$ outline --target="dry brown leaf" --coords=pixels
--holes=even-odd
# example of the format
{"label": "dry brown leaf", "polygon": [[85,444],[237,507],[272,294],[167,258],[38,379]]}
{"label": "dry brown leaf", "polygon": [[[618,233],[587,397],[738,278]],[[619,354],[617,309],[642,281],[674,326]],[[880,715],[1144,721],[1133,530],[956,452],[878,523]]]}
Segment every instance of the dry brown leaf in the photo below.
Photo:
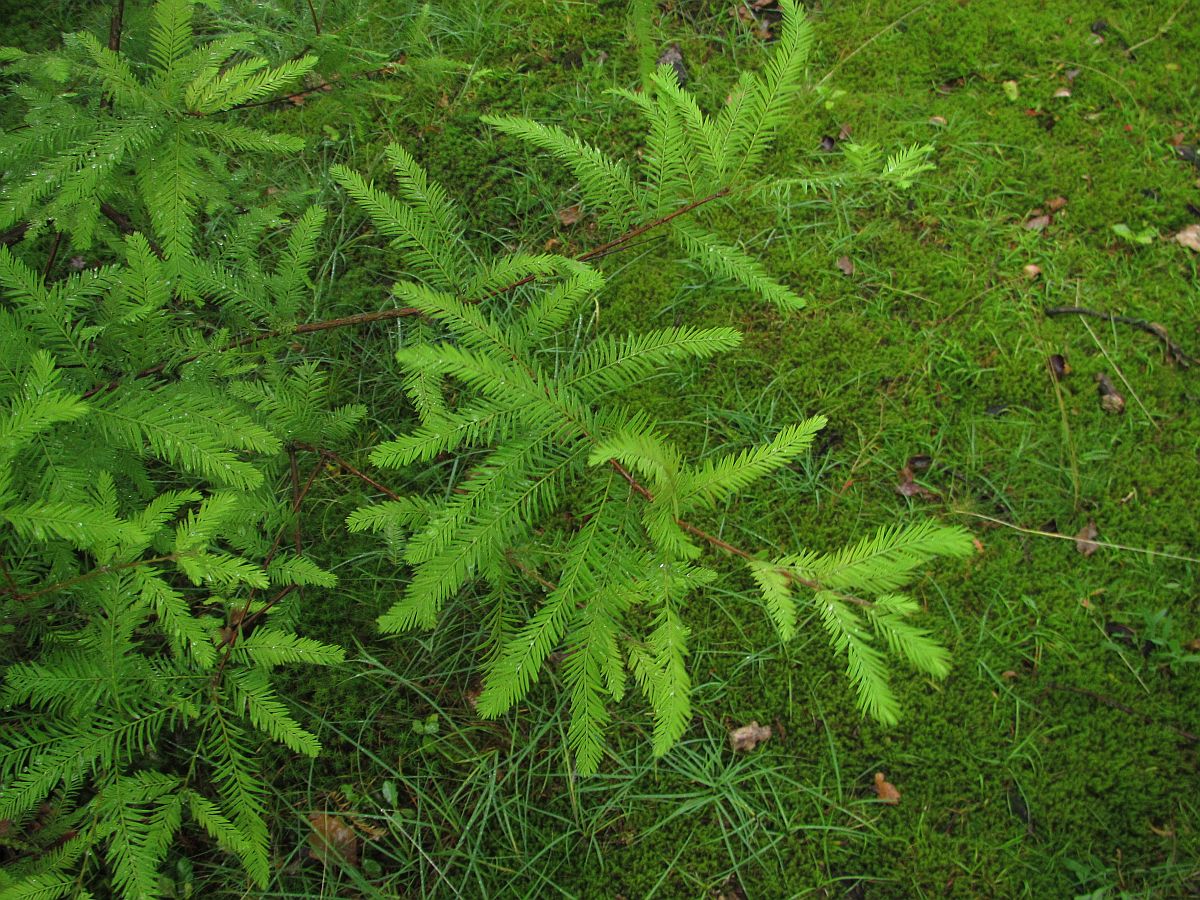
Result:
{"label": "dry brown leaf", "polygon": [[768,740],[772,737],[772,730],[770,726],[761,726],[755,719],[748,724],[729,732],[729,737],[732,748],[735,752],[747,752],[755,749],[758,743]]}
{"label": "dry brown leaf", "polygon": [[1068,199],[1060,195],[1052,198],[1046,203],[1047,210],[1051,213],[1055,213],[1066,207],[1068,204]]}
{"label": "dry brown leaf", "polygon": [[896,492],[905,497],[919,497],[925,499],[939,499],[939,494],[915,482],[914,467],[911,462],[899,471],[899,481],[896,487]]}
{"label": "dry brown leaf", "polygon": [[947,126],[947,120],[945,117],[938,115],[930,116],[929,122],[931,125],[940,126]]}
{"label": "dry brown leaf", "polygon": [[1109,377],[1103,373],[1097,373],[1095,377],[1102,408],[1110,414],[1122,414],[1125,410],[1126,402],[1124,396],[1117,390]]}
{"label": "dry brown leaf", "polygon": [[1174,240],[1181,245],[1194,251],[1200,252],[1200,224],[1193,224],[1186,227],[1178,233],[1174,235]]}
{"label": "dry brown leaf", "polygon": [[1086,526],[1075,535],[1075,544],[1077,551],[1086,557],[1090,557],[1099,549],[1099,545],[1095,540],[1099,534],[1097,526],[1094,520],[1089,520]]}
{"label": "dry brown leaf", "polygon": [[851,276],[854,274],[855,268],[851,259],[848,256],[844,255],[838,258],[835,263],[836,267],[846,275]]}
{"label": "dry brown leaf", "polygon": [[669,65],[675,70],[680,86],[686,86],[689,80],[689,74],[685,63],[680,45],[672,42],[657,59],[657,66]]}
{"label": "dry brown leaf", "polygon": [[351,865],[358,865],[358,838],[353,828],[341,817],[324,813],[314,812],[309,815],[311,830],[308,839],[309,848],[308,853],[311,858],[325,864],[341,860]]}
{"label": "dry brown leaf", "polygon": [[882,803],[890,805],[897,805],[901,798],[901,794],[895,786],[887,781],[883,772],[876,772],[874,778],[874,787],[878,798]]}
{"label": "dry brown leaf", "polygon": [[561,225],[566,226],[571,226],[577,224],[583,214],[579,204],[575,204],[564,208],[557,211],[556,215]]}
{"label": "dry brown leaf", "polygon": [[1071,373],[1071,368],[1065,359],[1061,354],[1053,354],[1048,359],[1048,367],[1055,381],[1060,381]]}
{"label": "dry brown leaf", "polygon": [[1044,214],[1034,215],[1025,221],[1023,226],[1026,230],[1037,231],[1042,231],[1050,225],[1051,221],[1051,216]]}
{"label": "dry brown leaf", "polygon": [[1056,98],[1070,98],[1072,95],[1070,89],[1064,87],[1056,90],[1053,96]]}

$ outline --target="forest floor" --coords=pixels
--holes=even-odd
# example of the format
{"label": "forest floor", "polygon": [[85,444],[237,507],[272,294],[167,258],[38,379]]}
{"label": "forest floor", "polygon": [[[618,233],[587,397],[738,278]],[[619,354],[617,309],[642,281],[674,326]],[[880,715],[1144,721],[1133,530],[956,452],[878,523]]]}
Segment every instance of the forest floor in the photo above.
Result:
{"label": "forest floor", "polygon": [[[579,780],[570,773],[558,680],[546,677],[518,715],[483,723],[469,702],[480,677],[471,610],[452,610],[437,633],[379,639],[373,625],[404,575],[374,541],[347,539],[339,524],[353,504],[330,478],[306,532],[339,545],[341,587],[307,606],[304,633],[353,648],[344,668],[288,687],[327,751],[307,768],[274,754],[279,875],[266,896],[891,897],[1182,896],[1200,891],[1200,607],[1195,559],[1200,553],[1200,226],[1200,133],[1200,8],[1184,0],[826,1],[808,5],[817,36],[811,83],[768,163],[779,180],[835,171],[850,140],[890,151],[929,143],[936,167],[909,190],[786,191],[724,207],[723,228],[810,302],[787,317],[704,279],[655,241],[604,261],[613,286],[586,327],[623,329],[675,323],[734,324],[746,334],[742,352],[688,380],[646,384],[636,398],[685,446],[746,445],[817,412],[830,420],[811,458],[711,521],[725,536],[768,549],[832,548],[876,526],[929,515],[970,528],[980,551],[971,561],[934,567],[918,586],[927,625],[952,650],[954,671],[944,683],[897,672],[903,722],[885,729],[860,715],[841,667],[814,621],[781,645],[748,580],[737,574],[691,608],[696,718],[677,749],[653,759],[644,710],[619,708],[601,775]],[[561,170],[488,132],[480,114],[517,111],[630,155],[637,151],[634,111],[607,91],[638,81],[627,4],[528,0],[436,0],[426,8],[392,0],[313,0],[325,32],[409,65],[383,77],[261,114],[273,126],[311,139],[302,163],[275,172],[282,206],[316,200],[332,210],[331,261],[321,276],[318,318],[386,306],[387,260],[379,241],[326,177],[330,162],[377,173],[386,142],[403,142],[497,240],[575,252],[603,241]],[[771,6],[672,0],[652,16],[656,51],[675,43],[702,105],[716,109],[739,68],[761,65]],[[396,325],[322,337],[328,357],[362,361],[342,382],[374,410],[352,459],[397,430]],[[306,3],[223,2],[223,16],[279,29],[279,53],[293,52],[310,22]],[[358,865],[323,864],[308,853],[309,813],[325,809],[356,828]],[[13,11],[3,44],[104,12],[64,3],[40,21]],[[243,894],[215,858],[178,878],[209,894]],[[753,753],[734,754],[727,732],[754,719],[774,731]],[[901,794],[896,804],[879,800],[877,772]]]}

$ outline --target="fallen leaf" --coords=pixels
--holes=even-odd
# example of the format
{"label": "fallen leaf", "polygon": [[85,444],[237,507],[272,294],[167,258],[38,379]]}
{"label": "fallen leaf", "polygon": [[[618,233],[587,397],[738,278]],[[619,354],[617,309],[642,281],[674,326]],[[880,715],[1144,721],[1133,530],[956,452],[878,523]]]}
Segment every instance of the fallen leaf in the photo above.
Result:
{"label": "fallen leaf", "polygon": [[1018,83],[1014,80],[1007,80],[1002,83],[1002,88],[1006,97],[1013,102],[1019,99],[1020,93]]}
{"label": "fallen leaf", "polygon": [[1069,82],[1073,82],[1078,76],[1083,71],[1079,68],[1074,68],[1066,70],[1065,75]]}
{"label": "fallen leaf", "polygon": [[689,74],[684,61],[679,43],[671,43],[657,59],[658,66],[669,65],[675,70],[680,86],[686,86],[689,79]]}
{"label": "fallen leaf", "polygon": [[1089,520],[1086,526],[1075,535],[1075,542],[1076,550],[1086,557],[1090,557],[1099,549],[1099,545],[1095,541],[1099,534],[1097,526],[1094,520]]}
{"label": "fallen leaf", "polygon": [[947,126],[947,121],[945,117],[939,115],[935,115],[930,117],[929,122],[931,125],[940,126]]}
{"label": "fallen leaf", "polygon": [[1102,407],[1105,411],[1114,414],[1120,414],[1124,412],[1126,403],[1125,398],[1118,392],[1110,378],[1105,373],[1097,373],[1095,376]]}
{"label": "fallen leaf", "polygon": [[1001,677],[1006,680],[1011,681],[1016,679],[1019,677],[1018,673],[1014,670],[1007,670],[1001,673]]}
{"label": "fallen leaf", "polygon": [[938,494],[919,484],[914,479],[914,470],[911,463],[900,470],[898,483],[895,488],[897,493],[905,497],[920,497],[926,499],[940,499]]}
{"label": "fallen leaf", "polygon": [[914,473],[922,473],[927,472],[931,467],[933,458],[926,454],[920,454],[909,457],[906,468]]}
{"label": "fallen leaf", "polygon": [[845,141],[852,135],[852,127],[847,123],[840,126],[839,132],[837,138],[838,141]]}
{"label": "fallen leaf", "polygon": [[1051,224],[1051,216],[1044,214],[1032,216],[1025,221],[1023,226],[1026,230],[1037,231],[1042,231]]}
{"label": "fallen leaf", "polygon": [[1060,195],[1052,198],[1046,203],[1046,208],[1051,214],[1059,211],[1068,205],[1068,199]]}
{"label": "fallen leaf", "polygon": [[966,77],[960,76],[946,81],[939,85],[935,88],[936,92],[943,95],[948,95],[962,88],[966,82]]}
{"label": "fallen leaf", "polygon": [[580,205],[576,204],[571,206],[558,210],[556,214],[561,225],[566,226],[576,225],[582,216],[582,211]]}
{"label": "fallen leaf", "polygon": [[1175,830],[1168,825],[1160,828],[1151,823],[1148,828],[1156,835],[1163,838],[1174,838],[1176,834]]}
{"label": "fallen leaf", "polygon": [[882,803],[890,805],[897,805],[901,798],[901,794],[895,786],[887,781],[883,772],[876,772],[874,778],[874,787],[878,798]]}
{"label": "fallen leaf", "polygon": [[1029,280],[1035,280],[1042,275],[1042,268],[1036,264],[1028,264],[1022,268],[1025,275]]}
{"label": "fallen leaf", "polygon": [[985,546],[980,539],[976,538],[972,538],[972,543],[977,553],[981,554],[985,553]]}
{"label": "fallen leaf", "polygon": [[1056,90],[1053,95],[1054,98],[1069,98],[1073,95],[1070,89],[1064,87]]}
{"label": "fallen leaf", "polygon": [[845,255],[838,257],[835,264],[838,269],[848,276],[852,276],[855,270],[854,265],[850,258]]}
{"label": "fallen leaf", "polygon": [[761,726],[755,719],[748,724],[730,732],[729,737],[732,748],[735,752],[746,752],[754,750],[758,743],[771,739],[772,733],[771,726]]}
{"label": "fallen leaf", "polygon": [[1067,376],[1071,372],[1071,368],[1065,359],[1061,354],[1054,354],[1049,357],[1047,362],[1049,370],[1056,381],[1060,381]]}
{"label": "fallen leaf", "polygon": [[339,816],[314,812],[309,815],[309,820],[312,830],[308,837],[309,857],[326,865],[331,862],[344,861],[351,865],[358,865],[358,839],[354,830]]}
{"label": "fallen leaf", "polygon": [[1186,227],[1174,235],[1174,240],[1181,245],[1199,253],[1200,251],[1200,224],[1193,224]]}

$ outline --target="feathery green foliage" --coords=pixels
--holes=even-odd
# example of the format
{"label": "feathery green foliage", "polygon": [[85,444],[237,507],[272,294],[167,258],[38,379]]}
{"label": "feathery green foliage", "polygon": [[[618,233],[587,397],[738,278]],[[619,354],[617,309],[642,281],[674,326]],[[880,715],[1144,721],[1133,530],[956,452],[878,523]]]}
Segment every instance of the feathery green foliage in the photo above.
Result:
{"label": "feathery green foliage", "polygon": [[[289,217],[274,205],[235,211],[227,190],[233,153],[298,151],[303,143],[235,123],[226,115],[276,97],[314,67],[311,55],[274,65],[251,53],[252,36],[232,33],[195,46],[192,0],[158,0],[151,11],[145,63],[106,48],[91,34],[68,35],[61,55],[0,54],[16,76],[25,125],[0,138],[0,228],[25,223],[25,243],[0,250],[0,608],[14,629],[0,633],[8,660],[0,689],[0,818],[21,835],[21,860],[0,878],[6,896],[60,896],[93,881],[126,898],[160,895],[160,871],[188,822],[237,859],[260,890],[272,875],[265,783],[255,757],[265,739],[306,758],[321,748],[271,681],[277,666],[342,664],[343,649],[294,633],[289,605],[337,584],[301,547],[281,549],[309,486],[367,413],[363,404],[334,405],[328,367],[277,351],[286,337],[355,320],[303,326],[326,213],[314,206]],[[965,552],[962,533],[928,524],[885,530],[836,554],[800,553],[768,561],[712,536],[701,525],[736,495],[805,455],[826,420],[811,416],[758,445],[693,460],[628,399],[634,386],[672,372],[701,370],[742,342],[737,329],[683,324],[637,333],[582,334],[579,312],[606,289],[598,267],[547,253],[491,253],[446,191],[399,145],[386,148],[395,188],[388,192],[345,165],[330,174],[390,242],[401,274],[391,299],[420,318],[395,356],[418,424],[371,451],[374,466],[408,475],[404,493],[349,514],[348,529],[382,534],[408,575],[405,591],[377,620],[384,633],[436,627],[447,606],[472,593],[490,620],[479,714],[496,718],[519,707],[560,650],[568,745],[580,774],[601,769],[614,709],[636,684],[651,710],[654,752],[665,754],[690,726],[690,609],[719,574],[705,552],[743,556],[782,638],[792,637],[807,606],[825,626],[867,713],[894,721],[886,652],[937,678],[947,674],[947,654],[910,621],[916,606],[898,590],[933,557]],[[624,93],[649,122],[646,153],[636,169],[554,126],[523,119],[491,119],[496,128],[548,151],[571,167],[600,222],[623,233],[609,247],[661,227],[689,260],[785,310],[801,303],[750,255],[704,226],[702,206],[753,185],[754,172],[799,85],[811,38],[796,3],[783,0],[783,36],[762,75],[744,75],[721,113],[708,117],[667,67],[648,73],[643,94]],[[55,278],[54,254],[42,274],[27,257],[49,228],[73,252],[93,248],[104,263]],[[921,169],[916,152],[886,163],[897,186]],[[318,457],[302,488],[297,453]],[[205,252],[199,227],[227,229]],[[425,472],[444,453],[461,464]]]}
{"label": "feathery green foliage", "polygon": [[[492,718],[513,710],[538,681],[553,651],[565,653],[562,673],[570,714],[568,740],[581,773],[597,772],[604,755],[604,733],[631,672],[653,711],[656,752],[667,752],[690,721],[687,604],[716,574],[696,562],[708,548],[730,549],[691,522],[805,453],[826,420],[818,416],[784,429],[765,444],[692,464],[646,416],[622,401],[623,392],[647,379],[736,349],[742,337],[735,329],[680,326],[638,334],[599,336],[565,357],[546,344],[605,279],[579,261],[568,267],[521,255],[468,264],[461,219],[410,156],[391,149],[402,196],[395,198],[346,169],[334,174],[398,249],[406,279],[392,287],[396,299],[442,329],[396,352],[407,384],[422,384],[418,427],[376,447],[370,460],[380,468],[405,470],[449,452],[471,461],[434,497],[407,498],[357,510],[347,521],[351,530],[406,534],[401,557],[412,573],[402,596],[378,620],[385,633],[435,627],[448,601],[477,585],[524,579],[532,589],[526,620],[496,639],[477,710]],[[897,594],[871,601],[843,591],[891,592],[934,555],[959,555],[971,545],[963,532],[929,525],[883,533],[839,554],[768,563],[745,554],[781,637],[795,635],[799,605],[806,602],[824,617],[834,645],[848,654],[850,678],[866,711],[887,722],[896,719],[884,660],[845,603],[860,604],[891,650],[929,674],[945,675],[945,654],[903,618],[910,610]],[[608,195],[639,197],[627,173],[554,128],[508,121],[500,126],[580,162],[580,176]],[[498,272],[513,278],[522,300],[515,310],[499,301]],[[470,267],[453,274],[431,254],[431,248]],[[761,88],[762,120],[769,121],[777,91]],[[739,270],[761,272],[751,258],[726,247]],[[745,153],[758,131],[728,138]],[[489,287],[477,297],[452,290],[463,283]],[[807,601],[792,597],[796,584],[806,587]],[[778,83],[794,66],[770,74]]]}
{"label": "feathery green foliage", "polygon": [[242,126],[226,115],[277,93],[311,70],[317,59],[309,55],[273,66],[265,59],[245,56],[253,44],[253,36],[233,34],[196,46],[191,25],[195,0],[159,0],[153,8],[147,64],[139,64],[105,46],[90,32],[66,36],[62,54],[66,67],[47,66],[38,55],[23,56],[9,68],[30,78],[17,97],[26,105],[25,126],[0,137],[0,164],[7,172],[0,190],[0,229],[28,221],[27,240],[49,227],[69,235],[77,249],[90,248],[105,210],[142,210],[167,260],[186,258],[193,245],[196,217],[205,205],[225,196],[229,176],[224,156],[233,153],[294,153],[303,147],[299,140]]}

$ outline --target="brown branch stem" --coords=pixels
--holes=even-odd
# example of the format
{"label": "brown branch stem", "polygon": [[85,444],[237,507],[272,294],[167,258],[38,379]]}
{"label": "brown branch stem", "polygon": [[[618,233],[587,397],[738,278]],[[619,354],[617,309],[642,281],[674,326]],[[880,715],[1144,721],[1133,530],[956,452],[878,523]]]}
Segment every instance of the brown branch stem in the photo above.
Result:
{"label": "brown branch stem", "polygon": [[375,480],[358,469],[339,455],[329,450],[302,443],[297,443],[296,448],[318,454],[323,458],[337,465],[361,481],[393,500],[401,500],[401,495]]}
{"label": "brown branch stem", "polygon": [[108,43],[108,49],[116,54],[120,51],[123,23],[125,0],[116,0],[112,17],[111,16]]}
{"label": "brown branch stem", "polygon": [[42,280],[46,281],[49,277],[57,258],[62,240],[62,231],[56,231],[53,240],[49,254],[42,273]]}

